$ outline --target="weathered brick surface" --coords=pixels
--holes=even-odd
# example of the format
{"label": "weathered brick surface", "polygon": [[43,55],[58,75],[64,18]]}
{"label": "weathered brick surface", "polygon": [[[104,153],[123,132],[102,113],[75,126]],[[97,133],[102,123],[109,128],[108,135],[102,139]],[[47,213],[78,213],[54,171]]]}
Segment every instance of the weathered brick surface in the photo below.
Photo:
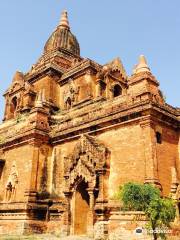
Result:
{"label": "weathered brick surface", "polygon": [[144,151],[142,138],[141,127],[137,124],[128,125],[120,126],[114,129],[108,130],[106,132],[99,135],[96,137],[100,140],[103,141],[110,151],[110,164],[109,187],[109,197],[113,197],[113,195],[117,190],[119,186],[128,181],[144,182],[145,176],[145,170]]}
{"label": "weathered brick surface", "polygon": [[9,176],[11,173],[12,167],[14,163],[17,171],[18,182],[16,188],[15,201],[24,201],[24,193],[26,188],[27,190],[30,186],[30,181],[32,170],[32,166],[33,150],[32,146],[28,145],[24,146],[15,148],[17,149],[12,149],[6,152],[4,156],[6,160],[6,163],[4,167],[0,183],[0,195],[2,200],[4,200],[5,196],[5,194],[6,186],[8,182]]}
{"label": "weathered brick surface", "polygon": [[158,166],[158,170],[159,178],[163,188],[163,192],[165,195],[169,195],[172,181],[172,167],[176,165],[178,176],[176,177],[180,178],[179,172],[180,173],[178,153],[178,133],[169,128],[163,126],[162,131],[162,144],[156,144],[157,152]]}

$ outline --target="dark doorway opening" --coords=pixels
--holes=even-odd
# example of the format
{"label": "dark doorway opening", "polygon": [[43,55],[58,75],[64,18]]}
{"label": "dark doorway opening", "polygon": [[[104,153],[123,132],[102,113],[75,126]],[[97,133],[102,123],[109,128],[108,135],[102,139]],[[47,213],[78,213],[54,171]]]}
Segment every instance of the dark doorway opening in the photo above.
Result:
{"label": "dark doorway opening", "polygon": [[87,191],[88,185],[89,184],[84,181],[81,181],[78,185],[74,194],[74,208],[73,215],[74,225],[74,234],[77,235],[83,235],[87,234],[88,220],[88,216],[90,208],[89,207],[89,195]]}

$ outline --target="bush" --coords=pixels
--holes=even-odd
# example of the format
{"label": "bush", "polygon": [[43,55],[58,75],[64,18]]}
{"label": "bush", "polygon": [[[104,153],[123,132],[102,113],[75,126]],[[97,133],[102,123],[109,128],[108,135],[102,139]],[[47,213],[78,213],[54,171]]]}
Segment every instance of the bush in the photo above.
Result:
{"label": "bush", "polygon": [[125,209],[130,210],[145,211],[152,199],[155,199],[160,197],[160,193],[159,189],[153,187],[152,185],[148,184],[141,184],[129,182],[122,187],[120,189],[119,194],[117,194],[122,201],[125,208]]}
{"label": "bush", "polygon": [[[158,228],[158,229],[165,230],[169,227],[170,227],[170,222],[174,220],[175,216],[175,208],[172,199],[164,199],[158,198],[160,199],[155,199],[151,201],[145,212],[149,220],[149,227],[153,229],[154,230]],[[166,239],[166,235],[165,232],[162,231],[161,233],[157,234],[153,234],[157,236],[154,236],[154,239],[157,239],[158,236],[158,235],[162,238],[160,239]]]}

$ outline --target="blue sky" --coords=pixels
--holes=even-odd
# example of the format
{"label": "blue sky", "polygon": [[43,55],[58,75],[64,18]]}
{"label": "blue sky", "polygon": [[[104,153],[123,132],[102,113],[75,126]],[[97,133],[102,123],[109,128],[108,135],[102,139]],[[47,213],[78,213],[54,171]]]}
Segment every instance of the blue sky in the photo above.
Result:
{"label": "blue sky", "polygon": [[71,30],[76,36],[80,44],[81,50],[81,56],[90,58],[101,64],[103,64],[118,56],[120,57],[128,74],[130,75],[133,67],[136,63],[139,55],[144,54],[153,73],[160,82],[160,86],[166,98],[168,103],[174,106],[178,106],[180,102],[179,92],[180,86],[179,70],[180,64],[180,0],[88,0],[30,0],[26,1],[22,0],[2,0],[0,3],[0,93],[0,118],[2,118],[4,109],[4,101],[2,95],[9,85],[16,70],[25,72],[29,70],[32,64],[35,63],[42,53],[44,45],[49,36],[58,24],[61,12],[64,8],[68,11]]}

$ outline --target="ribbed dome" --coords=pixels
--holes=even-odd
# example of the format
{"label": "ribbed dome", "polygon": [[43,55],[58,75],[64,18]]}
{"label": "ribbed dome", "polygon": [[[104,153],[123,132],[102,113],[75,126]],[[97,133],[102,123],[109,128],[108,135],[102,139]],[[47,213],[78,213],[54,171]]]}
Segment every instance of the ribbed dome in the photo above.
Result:
{"label": "ribbed dome", "polygon": [[63,10],[61,18],[60,23],[56,29],[52,34],[46,43],[44,48],[44,52],[48,52],[48,51],[60,48],[67,50],[74,54],[79,55],[80,55],[80,49],[79,44],[75,36],[71,33],[67,16],[67,12]]}

